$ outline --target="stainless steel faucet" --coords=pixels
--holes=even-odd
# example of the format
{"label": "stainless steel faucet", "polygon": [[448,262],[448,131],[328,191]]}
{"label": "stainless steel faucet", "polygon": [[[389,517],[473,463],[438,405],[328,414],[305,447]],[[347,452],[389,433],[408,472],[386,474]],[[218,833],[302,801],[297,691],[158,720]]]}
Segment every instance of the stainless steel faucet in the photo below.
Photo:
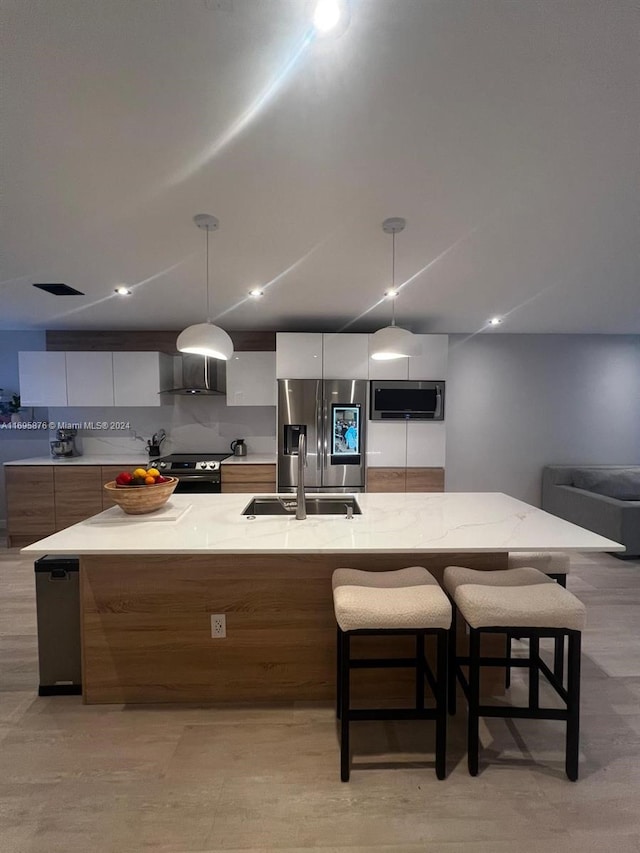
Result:
{"label": "stainless steel faucet", "polygon": [[306,436],[301,432],[299,436],[298,445],[297,485],[296,520],[306,520],[305,490],[304,485],[304,468],[306,464]]}

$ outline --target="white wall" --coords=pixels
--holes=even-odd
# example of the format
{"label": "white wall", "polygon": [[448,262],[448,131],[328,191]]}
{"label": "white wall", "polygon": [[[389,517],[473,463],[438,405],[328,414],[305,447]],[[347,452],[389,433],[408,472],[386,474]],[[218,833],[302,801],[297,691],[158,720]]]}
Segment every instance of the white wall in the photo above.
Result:
{"label": "white wall", "polygon": [[472,337],[450,336],[446,412],[447,442],[446,489],[452,491],[501,491],[539,506],[542,468],[547,464],[640,464],[640,336],[576,335],[511,335],[486,333]]}

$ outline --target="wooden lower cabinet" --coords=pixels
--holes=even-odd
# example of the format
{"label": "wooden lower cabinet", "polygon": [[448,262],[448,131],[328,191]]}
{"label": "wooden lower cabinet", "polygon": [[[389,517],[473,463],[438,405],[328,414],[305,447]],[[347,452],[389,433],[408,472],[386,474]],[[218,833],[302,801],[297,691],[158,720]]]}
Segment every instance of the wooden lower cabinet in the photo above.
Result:
{"label": "wooden lower cabinet", "polygon": [[223,465],[221,467],[221,493],[271,493],[276,491],[276,466],[272,464],[253,464]]}
{"label": "wooden lower cabinet", "polygon": [[444,492],[444,477],[445,473],[444,468],[406,468],[406,492]]}
{"label": "wooden lower cabinet", "polygon": [[[117,466],[53,465],[5,466],[5,473],[8,525],[8,543],[10,547],[23,547],[92,516],[114,505],[103,488],[104,484],[113,479],[123,470],[133,470],[138,465],[124,464]],[[140,467],[149,467],[149,463],[142,461]]]}
{"label": "wooden lower cabinet", "polygon": [[56,531],[55,520],[54,487],[53,466],[5,466],[5,475],[7,506],[8,547],[23,547],[33,542],[50,535]]}
{"label": "wooden lower cabinet", "polygon": [[425,467],[411,468],[371,468],[367,469],[367,492],[444,492],[444,468],[429,468]]}
{"label": "wooden lower cabinet", "polygon": [[406,468],[369,468],[367,471],[367,479],[366,492],[406,492]]}
{"label": "wooden lower cabinet", "polygon": [[102,511],[102,477],[101,466],[77,466],[70,468],[54,467],[55,515],[56,530],[64,529]]}

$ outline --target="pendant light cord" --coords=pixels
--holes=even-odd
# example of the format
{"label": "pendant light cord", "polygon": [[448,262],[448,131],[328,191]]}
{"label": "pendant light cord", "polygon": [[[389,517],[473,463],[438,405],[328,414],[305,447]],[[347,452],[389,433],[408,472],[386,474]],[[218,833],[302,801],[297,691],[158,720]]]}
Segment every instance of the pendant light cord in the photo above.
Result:
{"label": "pendant light cord", "polygon": [[209,227],[206,230],[206,280],[207,302],[207,322],[211,324],[210,298],[209,275]]}
{"label": "pendant light cord", "polygon": [[[394,229],[392,236],[392,290],[395,295],[395,240],[396,234]],[[394,326],[396,325],[395,313],[395,303],[397,296],[393,295],[391,299],[392,305],[392,320],[391,325]]]}

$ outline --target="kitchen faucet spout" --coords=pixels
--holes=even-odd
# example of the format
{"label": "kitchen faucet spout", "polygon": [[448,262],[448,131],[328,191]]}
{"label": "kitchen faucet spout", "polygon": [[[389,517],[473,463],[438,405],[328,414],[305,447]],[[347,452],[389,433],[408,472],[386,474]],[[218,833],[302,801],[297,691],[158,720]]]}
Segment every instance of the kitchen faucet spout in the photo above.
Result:
{"label": "kitchen faucet spout", "polygon": [[306,437],[302,432],[299,436],[298,449],[297,482],[296,493],[297,497],[296,506],[296,520],[306,520],[305,490],[304,485],[304,468],[306,464]]}

